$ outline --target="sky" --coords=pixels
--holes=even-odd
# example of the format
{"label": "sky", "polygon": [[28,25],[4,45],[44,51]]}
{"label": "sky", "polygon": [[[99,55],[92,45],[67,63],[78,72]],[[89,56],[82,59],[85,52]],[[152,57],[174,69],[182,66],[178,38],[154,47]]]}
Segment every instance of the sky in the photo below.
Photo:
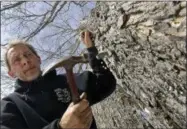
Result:
{"label": "sky", "polygon": [[[2,62],[1,64],[1,97],[3,97],[7,95],[13,91],[14,90],[13,85],[14,80],[10,78],[8,80],[7,70],[6,68],[2,66]],[[76,28],[79,22],[83,16],[82,14],[81,16],[80,10],[74,6],[73,5],[70,9],[70,12],[66,15],[68,16],[66,17],[71,16],[75,18],[77,22],[76,23],[74,19],[70,19],[69,22],[73,28]],[[5,30],[4,26],[1,26],[1,44],[7,43],[6,42],[10,39],[15,39],[17,37],[16,33],[13,33],[7,30]],[[94,8],[95,4],[95,2],[91,2],[88,4],[88,8],[85,8],[85,11],[87,14],[88,15],[90,11],[90,9]],[[43,13],[41,12],[47,8],[38,3],[37,6],[38,11],[37,9],[33,10],[39,13]],[[39,36],[44,36],[46,34],[50,31],[50,29],[46,29],[42,31],[41,32],[41,33],[36,36],[39,38],[41,37]],[[4,50],[1,46],[1,59],[3,59],[4,51]],[[12,26],[7,26],[11,29],[14,25],[13,23]],[[45,46],[52,48],[56,46]],[[4,84],[8,82],[10,83],[7,85]],[[34,45],[34,47],[38,47],[40,46]],[[43,58],[44,54],[43,55],[42,53],[41,58]],[[32,12],[32,8],[30,8],[31,10]],[[5,79],[6,76],[6,81]],[[30,28],[32,28],[31,26]],[[36,41],[35,39],[34,41]],[[42,47],[44,47],[43,45]],[[42,67],[44,67],[43,65]],[[40,40],[39,41],[40,43]]]}

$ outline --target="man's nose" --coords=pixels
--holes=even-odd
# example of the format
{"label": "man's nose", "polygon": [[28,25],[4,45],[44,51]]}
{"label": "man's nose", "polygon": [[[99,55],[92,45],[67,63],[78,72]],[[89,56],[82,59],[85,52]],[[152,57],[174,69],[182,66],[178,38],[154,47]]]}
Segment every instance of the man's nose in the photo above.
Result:
{"label": "man's nose", "polygon": [[24,66],[29,64],[30,60],[26,57],[23,56],[22,59],[22,65]]}

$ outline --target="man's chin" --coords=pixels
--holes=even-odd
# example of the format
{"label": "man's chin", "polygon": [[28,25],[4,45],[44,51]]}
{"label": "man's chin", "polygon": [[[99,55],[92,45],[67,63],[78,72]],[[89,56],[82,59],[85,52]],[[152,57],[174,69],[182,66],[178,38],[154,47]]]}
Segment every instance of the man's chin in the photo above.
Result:
{"label": "man's chin", "polygon": [[39,73],[33,75],[27,76],[26,80],[28,81],[32,81],[37,79],[40,75],[40,71]]}

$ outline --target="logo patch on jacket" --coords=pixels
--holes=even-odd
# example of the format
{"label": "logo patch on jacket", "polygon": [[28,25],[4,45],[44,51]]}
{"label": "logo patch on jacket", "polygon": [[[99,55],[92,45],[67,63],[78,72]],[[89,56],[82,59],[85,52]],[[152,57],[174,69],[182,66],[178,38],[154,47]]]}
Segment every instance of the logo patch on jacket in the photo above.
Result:
{"label": "logo patch on jacket", "polygon": [[60,101],[64,103],[66,103],[70,102],[71,98],[70,92],[65,88],[64,89],[58,88],[53,91],[56,93],[58,101]]}

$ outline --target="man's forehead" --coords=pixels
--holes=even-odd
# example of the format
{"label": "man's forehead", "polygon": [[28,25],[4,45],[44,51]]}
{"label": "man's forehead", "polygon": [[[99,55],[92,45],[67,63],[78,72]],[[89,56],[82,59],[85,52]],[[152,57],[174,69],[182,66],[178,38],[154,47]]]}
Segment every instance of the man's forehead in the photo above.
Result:
{"label": "man's forehead", "polygon": [[7,57],[8,55],[12,56],[10,55],[14,56],[12,55],[17,55],[17,54],[29,51],[31,50],[26,46],[21,44],[22,45],[16,45],[10,48],[7,53]]}

